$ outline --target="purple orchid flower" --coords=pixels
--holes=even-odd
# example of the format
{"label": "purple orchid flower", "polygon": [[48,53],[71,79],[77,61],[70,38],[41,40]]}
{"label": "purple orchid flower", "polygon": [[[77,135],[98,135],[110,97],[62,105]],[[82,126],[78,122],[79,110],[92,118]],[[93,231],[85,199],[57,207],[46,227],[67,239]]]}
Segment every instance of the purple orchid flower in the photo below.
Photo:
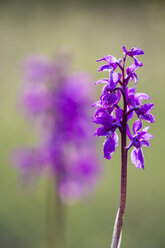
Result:
{"label": "purple orchid flower", "polygon": [[[150,112],[155,104],[149,103],[142,104],[142,100],[150,100],[150,97],[144,93],[136,93],[136,87],[129,87],[129,85],[133,80],[136,86],[138,78],[135,72],[138,68],[143,66],[142,62],[137,59],[137,56],[144,54],[143,50],[137,47],[133,47],[129,52],[123,45],[124,56],[123,60],[119,59],[119,60],[110,55],[106,56],[101,59],[97,60],[97,62],[106,61],[105,65],[99,67],[99,71],[109,70],[109,77],[98,81],[94,84],[105,84],[102,90],[102,94],[99,101],[92,105],[93,107],[97,107],[93,121],[96,124],[101,126],[96,130],[95,135],[100,136],[106,136],[105,141],[103,144],[103,151],[105,159],[111,159],[112,155],[115,151],[118,144],[119,135],[117,134],[118,130],[121,135],[121,187],[120,204],[115,224],[111,248],[118,248],[119,241],[121,238],[121,232],[126,201],[127,168],[127,157],[129,149],[133,146],[134,148],[131,153],[131,160],[136,168],[144,168],[144,158],[142,150],[142,146],[149,146],[149,141],[153,136],[147,132],[149,127],[142,128],[142,120],[152,123],[155,121],[154,117]],[[129,122],[133,117],[135,112],[138,118],[133,125],[133,136],[131,133],[129,127],[130,123]],[[133,59],[133,63],[126,68],[126,60],[128,56]],[[123,97],[123,109],[121,106],[120,101]],[[130,144],[127,146],[127,136],[130,140]]]}
{"label": "purple orchid flower", "polygon": [[[110,135],[111,135],[115,132],[117,127],[121,132],[123,128],[122,121],[123,117],[123,113],[122,109],[118,105],[121,98],[121,94],[123,94],[126,104],[126,111],[127,121],[133,118],[134,113],[136,113],[139,119],[143,119],[149,122],[153,123],[155,120],[153,114],[149,113],[153,106],[154,105],[150,103],[142,105],[142,100],[150,100],[150,98],[147,94],[143,93],[136,93],[136,87],[127,88],[127,84],[132,81],[132,79],[136,77],[134,71],[140,66],[142,66],[137,60],[136,56],[144,54],[142,50],[138,48],[133,48],[128,52],[124,46],[123,49],[125,55],[123,61],[124,65],[121,65],[121,59],[118,60],[114,57],[110,55],[106,56],[101,59],[97,60],[97,62],[105,61],[109,67],[105,67],[110,71],[110,75],[109,79],[98,80],[95,84],[105,84],[102,90],[102,94],[99,101],[94,104],[93,103],[93,107],[99,107],[95,114],[95,118],[93,120],[96,124],[100,124],[102,126],[95,131],[95,135],[100,136],[106,136],[106,141],[104,142],[104,151],[106,151],[105,146],[110,147],[109,155],[114,151],[115,143],[113,138],[110,139]],[[125,66],[125,62],[127,55],[134,59],[134,63],[126,69],[126,74],[124,78],[123,78],[124,82],[121,82],[121,78],[123,77],[124,66]],[[114,109],[116,109],[116,114],[117,123],[113,115]],[[104,157],[111,160],[111,156],[107,155],[107,157],[104,152]],[[119,68],[122,73],[114,71]],[[113,143],[112,146],[108,145],[110,140]],[[120,112],[120,118],[117,117]]]}

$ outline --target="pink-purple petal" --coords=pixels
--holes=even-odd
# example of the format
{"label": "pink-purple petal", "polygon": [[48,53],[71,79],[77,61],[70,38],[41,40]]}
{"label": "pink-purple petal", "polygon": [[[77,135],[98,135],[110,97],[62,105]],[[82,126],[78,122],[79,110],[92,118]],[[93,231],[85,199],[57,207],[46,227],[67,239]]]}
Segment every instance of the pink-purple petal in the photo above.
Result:
{"label": "pink-purple petal", "polygon": [[114,139],[111,137],[107,137],[103,145],[103,147],[104,157],[109,160],[111,159],[112,153],[116,152],[115,151],[116,144]]}
{"label": "pink-purple petal", "polygon": [[136,58],[134,57],[135,64],[140,67],[144,66],[143,65],[143,63]]}
{"label": "pink-purple petal", "polygon": [[129,139],[132,140],[132,135],[130,131],[129,125],[127,123],[126,132],[126,133]]}
{"label": "pink-purple petal", "polygon": [[144,168],[144,161],[143,154],[141,149],[138,149],[134,148],[131,152],[131,159],[132,163],[137,167],[135,168],[141,169],[139,168]]}
{"label": "pink-purple petal", "polygon": [[133,125],[133,130],[134,134],[142,128],[142,121],[140,120],[139,120],[135,121],[135,123]]}
{"label": "pink-purple petal", "polygon": [[141,49],[137,47],[133,47],[131,50],[133,56],[138,55],[143,55],[144,53],[145,52]]}
{"label": "pink-purple petal", "polygon": [[99,128],[95,131],[94,135],[101,136],[108,136],[106,135],[110,134],[108,129],[107,131],[103,126]]}
{"label": "pink-purple petal", "polygon": [[141,116],[141,118],[151,123],[154,123],[155,122],[155,118],[152,114],[148,113],[150,114],[147,114],[143,116]]}
{"label": "pink-purple petal", "polygon": [[93,84],[96,84],[94,85],[101,84],[108,84],[109,82],[109,80],[107,79],[101,79],[103,80],[99,80]]}
{"label": "pink-purple petal", "polygon": [[150,96],[144,93],[136,93],[135,96],[137,98],[140,100],[150,100],[151,99]]}
{"label": "pink-purple petal", "polygon": [[104,66],[100,66],[98,70],[99,72],[102,71],[106,71],[112,69],[112,66],[110,65],[102,65]]}
{"label": "pink-purple petal", "polygon": [[115,110],[116,114],[116,123],[120,123],[121,119],[122,119],[123,111],[120,107],[119,109],[117,109]]}

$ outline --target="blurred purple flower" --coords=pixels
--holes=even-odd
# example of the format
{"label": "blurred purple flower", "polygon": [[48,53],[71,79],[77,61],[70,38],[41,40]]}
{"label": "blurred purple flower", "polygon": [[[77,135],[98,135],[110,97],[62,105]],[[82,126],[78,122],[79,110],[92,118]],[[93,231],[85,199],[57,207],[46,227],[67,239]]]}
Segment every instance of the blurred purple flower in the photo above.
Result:
{"label": "blurred purple flower", "polygon": [[23,74],[24,82],[25,80],[28,84],[31,83],[35,83],[35,84],[47,81],[50,75],[51,62],[47,57],[38,55],[39,56],[31,56],[27,58],[24,62],[23,66],[24,76]]}
{"label": "blurred purple flower", "polygon": [[23,175],[28,177],[34,173],[38,176],[44,171],[48,170],[50,176],[56,176],[58,183],[58,191],[62,200],[67,203],[73,202],[94,188],[96,182],[99,176],[100,170],[98,162],[96,158],[96,153],[90,120],[91,115],[89,110],[92,102],[91,79],[90,75],[86,72],[70,73],[70,61],[66,56],[58,55],[52,61],[45,57],[33,56],[27,59],[24,64],[24,79],[21,97],[21,103],[28,117],[32,118],[39,126],[39,132],[41,136],[41,142],[37,146],[30,148],[21,148],[14,151],[12,156],[13,162]]}

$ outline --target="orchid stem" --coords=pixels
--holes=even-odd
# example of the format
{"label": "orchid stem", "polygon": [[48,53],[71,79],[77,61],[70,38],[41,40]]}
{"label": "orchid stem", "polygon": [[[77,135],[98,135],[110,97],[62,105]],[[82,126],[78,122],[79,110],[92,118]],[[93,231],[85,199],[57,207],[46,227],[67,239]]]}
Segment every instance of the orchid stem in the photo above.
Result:
{"label": "orchid stem", "polygon": [[122,135],[122,158],[121,175],[121,187],[120,200],[120,204],[116,218],[113,235],[112,241],[111,248],[119,248],[119,244],[121,240],[121,234],[123,222],[124,215],[125,211],[126,201],[126,197],[127,179],[127,150],[125,149],[126,145],[126,135],[125,137],[126,132],[125,131]]}
{"label": "orchid stem", "polygon": [[125,213],[126,199],[127,179],[127,150],[126,146],[127,142],[126,134],[127,120],[127,104],[125,94],[125,87],[124,74],[125,60],[124,60],[122,73],[123,77],[123,112],[122,123],[123,131],[121,134],[121,184],[120,199],[120,203],[119,208],[117,214],[115,223],[114,228],[112,241],[111,248],[119,248],[120,246],[121,238],[121,234],[123,222],[124,214]]}

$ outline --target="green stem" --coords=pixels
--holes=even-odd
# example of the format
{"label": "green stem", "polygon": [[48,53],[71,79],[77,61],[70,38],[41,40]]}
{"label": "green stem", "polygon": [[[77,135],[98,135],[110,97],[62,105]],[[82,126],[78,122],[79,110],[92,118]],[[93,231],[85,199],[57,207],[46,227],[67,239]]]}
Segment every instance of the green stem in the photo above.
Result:
{"label": "green stem", "polygon": [[46,227],[47,239],[47,243],[46,248],[63,248],[64,244],[64,228],[65,224],[64,217],[64,204],[62,203],[58,193],[58,183],[56,179],[54,185],[54,179],[53,181],[49,180],[48,183],[47,193],[46,206]]}
{"label": "green stem", "polygon": [[[62,248],[64,247],[65,239],[65,209],[66,211],[65,206],[61,200],[60,196],[59,195],[58,190],[57,189],[56,191],[56,221],[57,219],[56,224],[56,231],[58,243],[58,247],[56,248]],[[59,183],[57,177],[56,180],[56,190],[59,186],[58,185]]]}

